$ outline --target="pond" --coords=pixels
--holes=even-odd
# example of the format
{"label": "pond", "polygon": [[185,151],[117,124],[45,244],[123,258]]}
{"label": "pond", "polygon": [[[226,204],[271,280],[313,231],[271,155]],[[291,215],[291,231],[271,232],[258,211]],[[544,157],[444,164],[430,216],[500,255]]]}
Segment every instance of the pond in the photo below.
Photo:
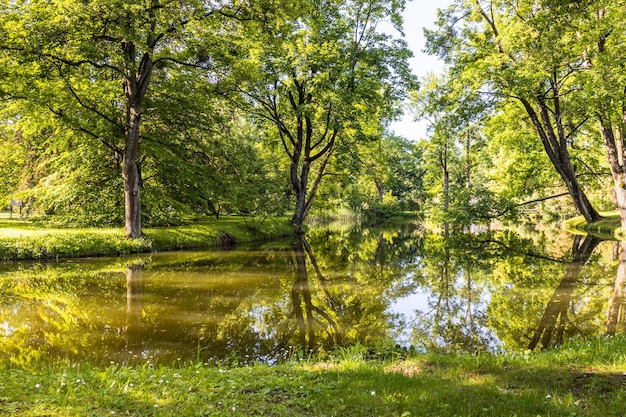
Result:
{"label": "pond", "polygon": [[373,350],[397,346],[408,349],[450,351],[523,351],[550,348],[571,338],[622,332],[626,257],[615,242],[568,234],[561,230],[530,227],[481,233],[459,232],[444,236],[427,232],[409,222],[378,227],[337,228],[312,231],[304,240],[289,239],[235,247],[228,251],[173,252],[104,259],[78,259],[44,263],[8,263],[0,265],[0,361],[27,364],[65,360],[98,363],[174,363],[178,361],[227,362],[263,361],[271,363],[295,355],[359,343]]}

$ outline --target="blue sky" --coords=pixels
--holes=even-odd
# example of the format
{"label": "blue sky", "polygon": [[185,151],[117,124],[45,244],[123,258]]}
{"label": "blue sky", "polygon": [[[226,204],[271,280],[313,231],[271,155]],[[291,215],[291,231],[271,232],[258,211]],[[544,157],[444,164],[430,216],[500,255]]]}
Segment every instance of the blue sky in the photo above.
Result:
{"label": "blue sky", "polygon": [[[422,52],[425,45],[425,41],[423,35],[423,27],[433,28],[438,9],[447,7],[451,2],[451,0],[414,0],[408,2],[404,13],[404,28],[407,41],[415,56],[410,61],[413,72],[420,77],[430,72],[440,72],[443,67],[442,63],[434,57],[428,55]],[[411,140],[416,141],[426,136],[426,122],[420,121],[413,121],[413,115],[407,113],[400,121],[391,124],[390,129],[396,134]]]}

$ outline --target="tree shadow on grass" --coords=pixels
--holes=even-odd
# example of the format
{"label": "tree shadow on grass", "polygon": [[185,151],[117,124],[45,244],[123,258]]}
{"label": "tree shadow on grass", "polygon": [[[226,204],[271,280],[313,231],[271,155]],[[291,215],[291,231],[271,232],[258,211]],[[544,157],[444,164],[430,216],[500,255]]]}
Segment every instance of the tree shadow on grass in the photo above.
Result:
{"label": "tree shadow on grass", "polygon": [[115,367],[104,370],[87,366],[62,370],[44,380],[40,374],[23,371],[1,371],[6,380],[0,403],[0,414],[9,411],[25,416],[58,415],[122,415],[145,416],[396,416],[569,416],[621,416],[626,402],[626,376],[597,372],[559,365],[540,367],[523,362],[507,363],[500,360],[431,356],[400,361],[384,366],[379,362],[352,360],[325,363],[261,366],[221,369],[193,365],[181,368],[151,368]]}
{"label": "tree shadow on grass", "polygon": [[369,370],[339,371],[329,371],[327,377],[338,380],[337,397],[342,398],[341,408],[336,410],[338,415],[433,416],[570,416],[577,415],[600,416],[622,416],[626,399],[626,376],[619,374],[605,374],[560,368],[533,369],[521,366],[509,366],[499,369],[487,369],[479,367],[471,370],[426,362],[408,362],[393,365],[378,373]]}

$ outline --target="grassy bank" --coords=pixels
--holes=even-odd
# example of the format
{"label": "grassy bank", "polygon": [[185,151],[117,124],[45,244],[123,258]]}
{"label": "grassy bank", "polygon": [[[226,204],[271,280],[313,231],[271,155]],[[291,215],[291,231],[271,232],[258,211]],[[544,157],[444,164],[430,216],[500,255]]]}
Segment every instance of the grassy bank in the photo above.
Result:
{"label": "grassy bank", "polygon": [[132,367],[113,364],[106,368],[69,364],[37,368],[28,370],[9,366],[0,367],[0,415],[43,416],[257,416],[520,416],[623,416],[626,405],[626,339],[620,337],[572,344],[553,351],[524,355],[457,355],[415,354],[368,360],[364,349],[357,347],[340,351],[329,357],[299,361],[271,366],[219,367],[198,364]]}
{"label": "grassy bank", "polygon": [[583,216],[578,216],[564,222],[563,227],[567,230],[573,233],[584,234],[590,233],[594,235],[608,239],[614,239],[619,236],[621,227],[620,222],[619,213],[615,211],[613,212],[603,212],[599,214],[604,217],[600,220],[588,225]]}
{"label": "grassy bank", "polygon": [[0,219],[0,260],[11,260],[103,256],[110,256],[135,253],[226,246],[237,243],[268,239],[293,233],[293,228],[286,219],[267,219],[263,221],[256,221],[239,217],[229,217],[219,220],[202,220],[189,225],[160,228],[144,228],[144,237],[132,240],[125,238],[123,229],[105,228],[98,229],[94,228],[83,229],[75,228],[46,228],[28,222],[4,219]]}

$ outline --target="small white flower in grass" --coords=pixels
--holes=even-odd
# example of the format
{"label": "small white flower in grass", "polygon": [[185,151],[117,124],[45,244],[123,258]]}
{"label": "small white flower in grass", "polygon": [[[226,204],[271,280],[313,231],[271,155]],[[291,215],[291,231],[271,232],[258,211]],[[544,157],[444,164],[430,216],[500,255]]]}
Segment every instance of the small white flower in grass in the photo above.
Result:
{"label": "small white flower in grass", "polygon": [[234,412],[236,412],[236,408],[234,405],[232,408],[233,413]]}
{"label": "small white flower in grass", "polygon": [[38,389],[42,386],[40,384],[36,384],[35,387],[37,389]]}
{"label": "small white flower in grass", "polygon": [[375,394],[377,393],[373,390],[369,393],[373,396],[377,395]]}
{"label": "small white flower in grass", "polygon": [[158,404],[154,404],[154,407],[155,409],[158,408]]}
{"label": "small white flower in grass", "polygon": [[552,397],[549,393],[548,396],[547,394],[545,398],[548,399],[552,398]]}

